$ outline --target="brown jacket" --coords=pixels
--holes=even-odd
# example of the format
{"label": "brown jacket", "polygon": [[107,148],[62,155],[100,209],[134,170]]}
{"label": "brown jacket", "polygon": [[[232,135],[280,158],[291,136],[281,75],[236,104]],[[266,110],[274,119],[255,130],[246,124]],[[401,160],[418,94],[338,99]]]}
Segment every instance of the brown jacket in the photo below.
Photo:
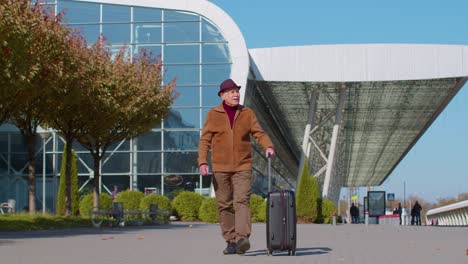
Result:
{"label": "brown jacket", "polygon": [[252,134],[258,144],[264,148],[273,147],[273,144],[267,134],[263,131],[258,122],[254,113],[250,108],[240,105],[234,118],[233,127],[231,129],[229,118],[221,104],[211,109],[207,114],[199,144],[199,150],[198,165],[208,163],[208,152],[211,146],[212,154],[212,171],[217,172],[232,172],[243,171],[252,169],[252,151],[250,139],[250,134]]}

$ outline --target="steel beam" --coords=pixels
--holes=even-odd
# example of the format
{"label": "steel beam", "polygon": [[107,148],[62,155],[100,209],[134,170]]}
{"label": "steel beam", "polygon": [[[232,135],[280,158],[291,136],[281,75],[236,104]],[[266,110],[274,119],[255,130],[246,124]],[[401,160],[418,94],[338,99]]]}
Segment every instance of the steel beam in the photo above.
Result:
{"label": "steel beam", "polygon": [[304,168],[304,163],[309,160],[311,145],[311,132],[314,127],[314,118],[317,105],[317,98],[318,96],[316,91],[312,91],[312,93],[309,102],[310,102],[309,107],[308,117],[304,132],[302,147],[301,157],[298,169],[298,174],[296,182],[296,184],[298,184],[300,178],[302,174],[303,166]]}
{"label": "steel beam", "polygon": [[339,100],[336,111],[335,119],[335,123],[333,127],[330,149],[328,158],[327,167],[326,173],[323,186],[322,196],[327,199],[328,193],[332,172],[333,174],[334,167],[336,148],[337,150],[338,133],[341,127],[341,122],[342,124],[344,106],[347,95],[345,85],[340,89]]}

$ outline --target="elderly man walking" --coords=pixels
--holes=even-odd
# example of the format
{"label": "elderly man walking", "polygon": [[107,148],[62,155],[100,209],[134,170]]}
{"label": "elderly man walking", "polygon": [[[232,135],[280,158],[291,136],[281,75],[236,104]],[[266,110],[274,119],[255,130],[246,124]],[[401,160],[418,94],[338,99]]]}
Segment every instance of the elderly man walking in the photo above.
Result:
{"label": "elderly man walking", "polygon": [[260,126],[253,111],[247,107],[240,105],[240,88],[231,78],[221,83],[218,94],[224,102],[208,111],[199,144],[199,155],[198,160],[200,173],[204,176],[209,174],[208,159],[208,153],[211,148],[212,171],[214,175],[213,181],[219,214],[222,236],[228,244],[223,254],[243,254],[250,249],[249,237],[251,232],[250,196],[252,189],[252,151],[250,139],[250,135],[254,136],[255,141],[264,148],[266,156],[271,156],[275,154],[271,140]]}

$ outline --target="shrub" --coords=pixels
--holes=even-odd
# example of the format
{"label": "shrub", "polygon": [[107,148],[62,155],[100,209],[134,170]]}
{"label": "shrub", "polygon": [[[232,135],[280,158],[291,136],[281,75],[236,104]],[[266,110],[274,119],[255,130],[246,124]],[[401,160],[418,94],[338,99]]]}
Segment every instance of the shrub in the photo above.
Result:
{"label": "shrub", "polygon": [[164,194],[172,201],[179,193],[180,193],[184,191],[184,189],[178,188],[179,189],[175,189],[167,193]]}
{"label": "shrub", "polygon": [[117,195],[114,200],[114,202],[122,202],[124,210],[138,210],[140,207],[141,200],[143,199],[144,195],[143,193],[139,191],[127,190],[126,191],[120,192]]}
{"label": "shrub", "polygon": [[319,197],[318,185],[316,179],[310,174],[308,169],[307,162],[305,162],[302,173],[301,177],[299,180],[297,191],[296,202],[297,218],[302,221],[308,223],[315,221],[317,217],[317,201]]}
{"label": "shrub", "polygon": [[39,214],[31,215],[28,213],[17,213],[11,214],[0,215],[0,231],[27,231],[31,230],[52,229],[56,229],[72,227],[89,227],[90,225],[89,219],[73,216],[69,217],[49,215],[50,214]]}
{"label": "shrub", "polygon": [[328,224],[330,224],[331,223],[333,218],[332,217],[333,213],[337,213],[337,209],[332,201],[326,198],[323,198],[322,201],[322,215],[323,223]]}
{"label": "shrub", "polygon": [[[89,217],[89,211],[92,210],[93,206],[93,195],[92,193],[84,196],[83,197],[80,202],[79,207],[79,211],[81,216],[84,217]],[[100,201],[100,209],[103,210],[111,210],[112,208],[112,201],[109,195],[104,193],[101,193],[99,197]]]}
{"label": "shrub", "polygon": [[262,196],[256,194],[252,194],[250,198],[250,206],[251,210],[252,222],[265,222],[266,220],[266,202]]}
{"label": "shrub", "polygon": [[158,194],[152,194],[150,195],[144,196],[141,200],[140,205],[141,206],[139,206],[141,210],[149,210],[150,205],[152,204],[156,204],[158,205],[158,209],[170,211],[172,210],[171,202],[169,198],[165,196]]}
{"label": "shrub", "polygon": [[172,206],[180,219],[186,221],[190,221],[197,220],[198,218],[199,209],[204,198],[202,195],[192,192],[187,191],[183,191],[176,196],[172,202]]}
{"label": "shrub", "polygon": [[258,217],[258,221],[260,222],[264,222],[265,223],[267,219],[267,213],[266,215],[267,207],[267,202],[265,199],[264,202],[261,204],[260,209],[257,216]]}
{"label": "shrub", "polygon": [[215,223],[219,222],[219,214],[218,212],[216,198],[207,198],[206,200],[205,198],[201,204],[199,211],[199,217],[202,221],[210,223]]}
{"label": "shrub", "polygon": [[166,221],[168,220],[171,212],[172,212],[172,208],[170,199],[167,197],[162,195],[156,194],[152,194],[150,195],[144,196],[140,203],[140,209],[144,211],[149,210],[151,204],[157,204],[159,210],[166,211],[170,212],[166,215],[164,215],[164,219],[160,220]]}
{"label": "shrub", "polygon": [[[57,206],[56,213],[59,215],[65,215],[66,209],[66,201],[65,203],[66,193],[65,189],[66,187],[66,178],[65,174],[66,166],[66,161],[67,157],[65,149],[66,149],[66,144],[64,147],[64,151],[62,155],[62,160],[60,174],[59,183],[59,187],[57,199]],[[71,215],[77,215],[79,211],[78,173],[77,168],[77,159],[76,154],[72,149],[71,172],[71,204],[72,208]]]}

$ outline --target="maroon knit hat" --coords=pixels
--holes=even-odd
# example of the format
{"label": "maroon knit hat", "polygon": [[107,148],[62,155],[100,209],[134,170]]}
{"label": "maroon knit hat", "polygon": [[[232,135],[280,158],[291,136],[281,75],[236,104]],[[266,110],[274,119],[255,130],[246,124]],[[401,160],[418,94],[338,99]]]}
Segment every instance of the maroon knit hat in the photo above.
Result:
{"label": "maroon knit hat", "polygon": [[238,86],[232,79],[228,79],[224,81],[223,81],[220,86],[220,92],[219,90],[218,95],[219,97],[221,93],[227,90],[232,88],[236,88],[240,89],[241,87],[242,86]]}

